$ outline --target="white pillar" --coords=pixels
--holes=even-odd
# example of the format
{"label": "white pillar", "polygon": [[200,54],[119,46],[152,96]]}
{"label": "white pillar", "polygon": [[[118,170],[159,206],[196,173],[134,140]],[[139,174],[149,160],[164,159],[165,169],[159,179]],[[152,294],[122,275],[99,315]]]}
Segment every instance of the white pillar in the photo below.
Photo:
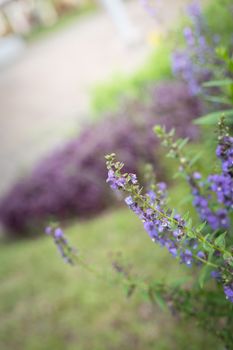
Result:
{"label": "white pillar", "polygon": [[112,18],[116,26],[119,33],[125,42],[126,41],[127,43],[131,43],[139,39],[139,35],[138,30],[131,22],[126,10],[126,6],[124,5],[123,0],[100,0],[107,10]]}

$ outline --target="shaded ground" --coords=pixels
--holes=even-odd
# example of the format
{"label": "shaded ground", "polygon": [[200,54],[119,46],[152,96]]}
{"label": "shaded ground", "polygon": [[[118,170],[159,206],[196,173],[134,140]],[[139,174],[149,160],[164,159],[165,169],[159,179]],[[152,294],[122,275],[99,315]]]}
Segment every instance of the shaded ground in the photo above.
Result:
{"label": "shaded ground", "polygon": [[46,39],[30,46],[18,60],[15,64],[1,71],[0,82],[0,104],[1,108],[0,125],[0,166],[1,174],[0,193],[2,193],[17,176],[22,175],[39,157],[69,136],[75,133],[82,122],[87,118],[88,108],[88,95],[90,87],[97,81],[105,79],[115,71],[132,71],[143,62],[150,50],[146,40],[149,32],[153,30],[163,32],[175,22],[182,7],[188,0],[162,2],[160,13],[161,22],[151,19],[136,0],[127,4],[128,11],[133,22],[140,31],[141,40],[133,46],[126,46],[122,43],[110,18],[107,13],[102,11],[82,18],[77,23],[62,31],[52,35]]}

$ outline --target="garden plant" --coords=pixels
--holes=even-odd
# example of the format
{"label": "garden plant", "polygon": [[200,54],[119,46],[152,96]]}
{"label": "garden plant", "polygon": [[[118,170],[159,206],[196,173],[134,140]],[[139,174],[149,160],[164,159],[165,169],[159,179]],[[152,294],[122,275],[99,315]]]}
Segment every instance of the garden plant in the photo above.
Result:
{"label": "garden plant", "polygon": [[[115,152],[106,156],[106,163],[108,172],[107,183],[116,192],[118,197],[122,195],[127,206],[142,222],[144,228],[152,242],[165,248],[175,258],[174,263],[179,263],[193,269],[191,281],[180,281],[170,285],[156,279],[148,281],[141,276],[132,273],[127,265],[118,260],[112,262],[113,268],[121,277],[121,281],[126,287],[128,297],[138,291],[153,303],[157,303],[162,309],[169,309],[174,317],[182,317],[195,319],[199,325],[221,340],[227,350],[233,348],[233,236],[233,140],[231,122],[232,110],[227,107],[232,105],[232,53],[230,45],[214,47],[214,43],[208,46],[206,37],[202,36],[203,23],[199,7],[193,5],[189,10],[194,23],[195,32],[190,28],[185,28],[184,32],[187,43],[187,55],[176,52],[173,56],[173,67],[175,74],[180,74],[186,82],[191,95],[202,95],[202,99],[207,100],[205,107],[210,113],[199,120],[200,124],[214,124],[218,120],[215,130],[215,138],[211,135],[211,151],[215,147],[216,158],[213,166],[206,159],[206,170],[202,173],[198,166],[198,157],[190,157],[188,150],[188,139],[176,138],[174,129],[156,125],[153,130],[163,146],[168,149],[167,156],[170,162],[176,161],[179,169],[175,174],[176,179],[181,177],[176,186],[183,186],[182,181],[187,181],[196,213],[179,212],[169,201],[167,184],[163,181],[157,182],[152,167],[144,173],[144,187],[135,173],[124,171],[124,163],[117,160]],[[57,247],[66,263],[73,265],[79,264],[102,279],[107,276],[88,263],[68,242],[62,229],[56,223],[46,227],[46,234],[52,236]],[[204,156],[213,158],[209,149]],[[215,70],[217,65],[221,66],[216,77]],[[214,126],[206,131],[214,133]],[[215,37],[216,42],[220,39]]]}
{"label": "garden plant", "polygon": [[[171,34],[170,45],[162,45],[145,67],[129,77],[114,80],[100,87],[94,98],[96,112],[100,113],[94,122],[85,126],[80,133],[40,162],[31,173],[19,180],[0,201],[0,219],[7,237],[24,237],[30,233],[31,239],[3,243],[0,248],[1,283],[0,302],[1,313],[0,348],[32,350],[57,349],[81,350],[104,349],[192,350],[201,349],[232,350],[233,346],[233,144],[232,113],[233,95],[232,0],[213,0],[202,12],[196,2],[188,10],[188,18],[184,19],[184,29]],[[149,6],[148,10],[153,17],[160,15]],[[45,229],[46,237],[36,238]],[[157,1],[141,1],[146,6]]]}

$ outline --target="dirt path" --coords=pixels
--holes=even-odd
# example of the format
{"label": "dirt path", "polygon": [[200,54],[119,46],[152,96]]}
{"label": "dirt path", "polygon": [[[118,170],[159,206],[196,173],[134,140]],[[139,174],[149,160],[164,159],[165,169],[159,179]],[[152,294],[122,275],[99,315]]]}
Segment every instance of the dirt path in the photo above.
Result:
{"label": "dirt path", "polygon": [[158,23],[147,14],[137,0],[127,3],[128,12],[133,22],[141,32],[141,41],[135,46],[124,46],[117,34],[116,29],[107,13],[102,11],[79,19],[77,23],[29,47],[15,63],[0,73],[0,147],[0,169],[1,173],[0,194],[9,186],[16,177],[23,174],[43,155],[76,131],[81,122],[87,118],[88,112],[88,97],[90,88],[97,82],[105,79],[117,71],[132,71],[143,62],[150,50],[146,38],[151,30],[166,31],[176,20],[182,8],[188,0],[173,1],[169,0],[162,2],[161,13],[162,22]]}

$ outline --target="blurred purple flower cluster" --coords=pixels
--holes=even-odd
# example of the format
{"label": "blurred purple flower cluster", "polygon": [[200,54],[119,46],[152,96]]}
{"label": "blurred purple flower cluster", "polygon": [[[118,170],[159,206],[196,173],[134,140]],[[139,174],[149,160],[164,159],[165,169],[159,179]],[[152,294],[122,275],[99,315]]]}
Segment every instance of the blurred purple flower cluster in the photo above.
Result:
{"label": "blurred purple flower cluster", "polygon": [[161,9],[157,6],[161,4],[161,0],[140,0],[140,2],[143,7],[148,14],[153,17],[158,16],[160,10]]}
{"label": "blurred purple flower cluster", "polygon": [[210,64],[214,62],[214,41],[217,41],[216,36],[210,40],[207,34],[208,30],[207,25],[201,11],[201,9],[197,2],[193,2],[188,8],[187,12],[191,22],[191,26],[185,27],[183,33],[186,47],[182,50],[177,50],[172,53],[172,68],[174,75],[182,78],[188,85],[189,90],[191,95],[197,95],[202,92],[201,86],[201,82],[208,80],[211,74]]}
{"label": "blurred purple flower cluster", "polygon": [[182,83],[167,82],[152,88],[149,93],[150,97],[150,102],[131,101],[123,106],[120,112],[107,116],[93,125],[86,126],[78,137],[68,142],[61,148],[56,150],[37,165],[30,175],[17,182],[9,192],[0,200],[0,219],[4,227],[15,235],[20,235],[26,232],[34,233],[37,226],[39,230],[45,221],[52,219],[63,220],[76,217],[80,218],[89,217],[100,212],[115,202],[105,181],[105,168],[104,155],[116,151],[121,159],[127,164],[127,171],[140,173],[141,165],[146,162],[152,163],[156,168],[156,172],[161,174],[158,158],[155,151],[157,143],[151,128],[157,123],[165,124],[168,129],[176,126],[178,136],[187,136],[193,139],[197,136],[197,128],[190,123],[192,119],[202,114],[202,108],[200,102],[195,98],[190,96],[187,91],[187,87]]}

